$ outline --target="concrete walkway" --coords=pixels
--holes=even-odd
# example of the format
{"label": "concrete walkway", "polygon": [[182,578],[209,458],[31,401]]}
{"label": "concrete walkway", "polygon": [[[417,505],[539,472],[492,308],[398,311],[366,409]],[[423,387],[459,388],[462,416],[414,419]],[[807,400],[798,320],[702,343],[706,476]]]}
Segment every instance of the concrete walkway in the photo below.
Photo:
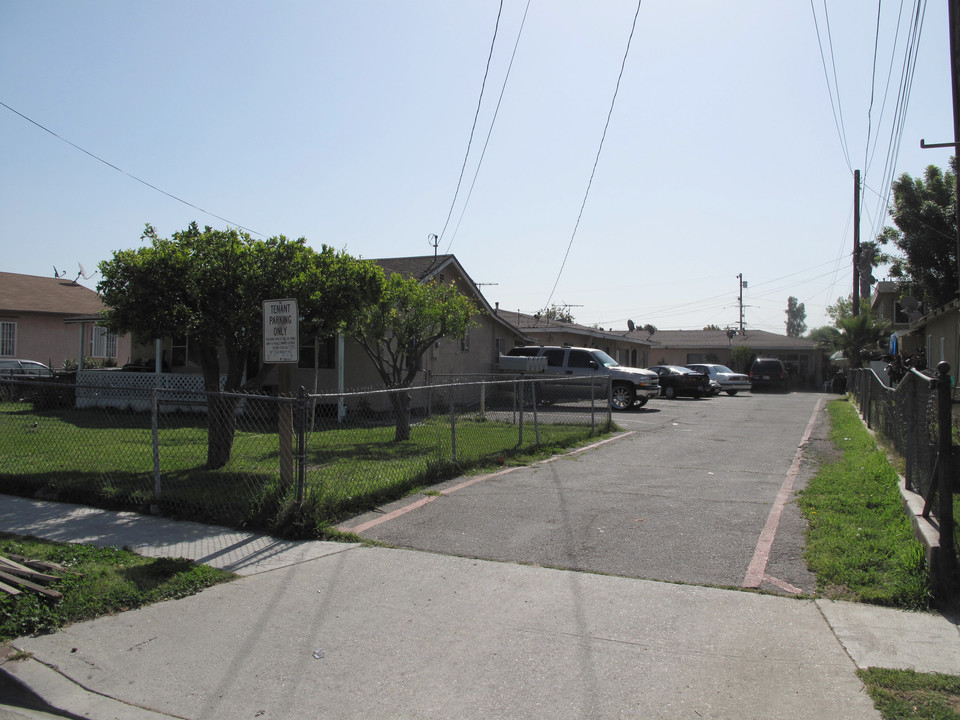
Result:
{"label": "concrete walkway", "polygon": [[[50,635],[17,639],[12,645],[31,654],[32,660],[5,660],[0,669],[19,689],[74,717],[107,718],[624,718],[880,718],[855,674],[856,667],[878,666],[960,674],[960,630],[942,615],[910,613],[840,602],[803,600],[385,548],[321,542],[292,542],[203,525],[0,495],[1,531],[67,541],[129,547],[144,555],[189,557],[245,576],[194,596],[75,625]],[[0,706],[0,717],[50,717],[42,711]]]}

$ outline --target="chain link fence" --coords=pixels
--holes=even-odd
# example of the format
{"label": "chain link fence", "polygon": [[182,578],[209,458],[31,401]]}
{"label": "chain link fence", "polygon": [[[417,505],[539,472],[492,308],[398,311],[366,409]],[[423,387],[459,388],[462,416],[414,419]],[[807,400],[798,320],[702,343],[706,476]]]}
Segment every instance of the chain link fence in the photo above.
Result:
{"label": "chain link fence", "polygon": [[954,461],[956,429],[949,372],[949,368],[940,376],[930,371],[909,370],[896,387],[888,387],[873,370],[863,369],[850,370],[848,387],[868,427],[879,433],[905,461],[905,481],[907,488],[925,498],[924,516],[935,516],[941,529],[940,547],[950,550],[949,570],[954,573],[956,564],[956,551],[960,546],[960,533],[956,522],[958,498]]}
{"label": "chain link fence", "polygon": [[478,467],[497,467],[522,454],[546,452],[576,444],[612,428],[609,382],[562,378],[550,379],[498,376],[457,382],[439,382],[398,390],[365,391],[285,397],[149,387],[113,387],[101,381],[94,385],[0,379],[0,492],[112,508],[123,508],[251,528],[294,537],[315,537],[338,521],[414,490]]}

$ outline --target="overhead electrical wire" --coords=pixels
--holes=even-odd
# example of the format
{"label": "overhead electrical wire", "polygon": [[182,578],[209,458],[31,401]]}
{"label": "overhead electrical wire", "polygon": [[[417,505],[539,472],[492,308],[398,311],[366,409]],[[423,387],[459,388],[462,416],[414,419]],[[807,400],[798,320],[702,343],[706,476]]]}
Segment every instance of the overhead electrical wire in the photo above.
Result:
{"label": "overhead electrical wire", "polygon": [[610,123],[632,42],[642,1],[638,1],[631,27],[616,84],[604,127],[592,169],[575,225],[568,243],[566,251],[551,292],[544,307],[548,308],[554,295],[574,241],[585,208],[602,150],[604,142]]}
{"label": "overhead electrical wire", "polygon": [[[888,143],[886,159],[880,185],[885,191],[878,195],[880,199],[875,216],[875,224],[880,222],[889,206],[889,201],[904,128],[918,55],[926,4],[926,0],[917,0],[911,19],[902,67],[894,118]],[[872,226],[872,237],[878,237],[880,230],[879,224]]]}
{"label": "overhead electrical wire", "polygon": [[[810,4],[815,26],[821,59],[835,123],[841,147],[848,168],[852,174],[853,169],[851,164],[841,110],[838,118],[838,106],[840,106],[839,86],[836,87],[836,103],[834,99],[834,90],[830,82],[829,73],[823,47],[819,24],[813,0],[810,0]],[[836,66],[832,51],[832,39],[829,39],[833,69],[834,81],[836,85]],[[824,11],[826,14],[826,0],[824,0]],[[829,36],[829,22],[827,22],[827,30]]]}
{"label": "overhead electrical wire", "polygon": [[481,107],[492,58],[497,38],[500,20],[503,8],[503,0],[501,0],[498,11],[494,32],[489,51],[474,118],[469,137],[466,151],[451,206],[442,230],[437,240],[438,244],[442,240],[445,233],[454,209],[463,179]]}
{"label": "overhead electrical wire", "polygon": [[872,114],[874,102],[876,83],[876,72],[879,41],[882,1],[878,0],[877,6],[877,13],[872,67],[870,99],[867,114],[867,137],[864,152],[864,162],[863,164],[864,174],[868,173],[869,167],[868,160],[870,152],[870,144],[872,129]]}
{"label": "overhead electrical wire", "polygon": [[446,248],[448,254],[456,236],[471,198],[488,145],[499,111],[524,27],[531,0],[527,1],[515,43],[494,112],[474,174],[467,196],[464,202],[456,225]]}
{"label": "overhead electrical wire", "polygon": [[263,234],[211,212],[160,188],[130,173],[76,144],[6,104],[0,101],[0,105],[37,127],[92,158],[136,181],[172,199],[209,216],[213,217],[239,229],[264,238]]}

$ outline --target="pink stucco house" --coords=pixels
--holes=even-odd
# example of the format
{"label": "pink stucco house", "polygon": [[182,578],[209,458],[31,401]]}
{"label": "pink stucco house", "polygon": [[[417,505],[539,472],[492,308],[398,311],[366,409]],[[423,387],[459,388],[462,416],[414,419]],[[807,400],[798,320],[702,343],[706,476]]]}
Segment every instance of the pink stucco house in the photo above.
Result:
{"label": "pink stucco house", "polygon": [[106,309],[97,293],[66,278],[44,277],[4,272],[0,272],[0,357],[36,360],[56,369],[63,367],[65,361],[77,362],[80,358],[91,358],[111,364],[122,365],[130,360],[131,339],[129,335],[118,336],[95,324],[100,312]]}

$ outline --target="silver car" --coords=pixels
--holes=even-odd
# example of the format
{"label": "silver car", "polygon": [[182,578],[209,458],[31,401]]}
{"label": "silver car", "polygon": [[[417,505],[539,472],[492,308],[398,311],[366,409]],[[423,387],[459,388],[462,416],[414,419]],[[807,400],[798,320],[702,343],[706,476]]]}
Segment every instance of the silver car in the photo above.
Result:
{"label": "silver car", "polygon": [[46,365],[37,361],[17,359],[4,358],[0,360],[0,378],[17,378],[26,376],[31,377],[53,377],[55,373]]}
{"label": "silver car", "polygon": [[749,376],[735,372],[726,366],[718,364],[707,364],[698,363],[685,365],[686,367],[708,375],[712,385],[714,381],[718,383],[720,391],[725,392],[732,397],[742,390],[747,391],[751,389],[751,382]]}

